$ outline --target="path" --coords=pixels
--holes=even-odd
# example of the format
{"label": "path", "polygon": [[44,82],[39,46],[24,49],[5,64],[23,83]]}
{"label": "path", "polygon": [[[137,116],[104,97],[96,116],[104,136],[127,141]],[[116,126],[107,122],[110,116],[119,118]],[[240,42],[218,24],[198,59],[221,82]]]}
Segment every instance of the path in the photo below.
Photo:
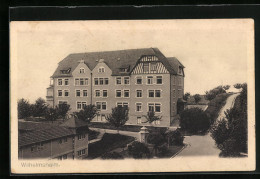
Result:
{"label": "path", "polygon": [[[209,132],[208,134],[207,134],[203,136],[196,135],[190,136],[185,136],[184,143],[188,144],[186,145],[188,146],[175,157],[194,156],[210,156],[218,156],[220,152],[220,150],[216,147],[215,142],[211,137]],[[233,107],[235,99],[239,94],[239,92],[228,97],[226,103],[220,111],[219,116],[217,119],[218,120],[224,117],[225,116],[224,111]]]}

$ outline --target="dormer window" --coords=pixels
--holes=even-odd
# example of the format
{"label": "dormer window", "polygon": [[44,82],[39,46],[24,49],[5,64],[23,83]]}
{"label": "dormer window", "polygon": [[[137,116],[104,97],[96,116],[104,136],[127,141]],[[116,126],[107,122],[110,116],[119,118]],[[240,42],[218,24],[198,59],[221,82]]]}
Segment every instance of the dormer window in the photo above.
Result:
{"label": "dormer window", "polygon": [[182,69],[179,65],[178,73],[181,74],[182,74]]}
{"label": "dormer window", "polygon": [[99,73],[104,73],[105,72],[105,68],[104,67],[100,67],[98,70]]}
{"label": "dormer window", "polygon": [[128,72],[128,68],[120,68],[120,72],[125,73],[123,72]]}
{"label": "dormer window", "polygon": [[71,68],[64,70],[60,70],[61,74],[69,74],[71,69]]}
{"label": "dormer window", "polygon": [[85,69],[84,68],[80,68],[80,73],[85,73]]}

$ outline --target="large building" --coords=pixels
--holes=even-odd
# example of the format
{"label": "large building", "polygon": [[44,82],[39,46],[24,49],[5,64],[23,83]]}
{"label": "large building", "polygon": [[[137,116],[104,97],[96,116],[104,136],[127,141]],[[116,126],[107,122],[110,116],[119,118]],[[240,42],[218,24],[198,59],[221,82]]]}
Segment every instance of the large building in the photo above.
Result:
{"label": "large building", "polygon": [[20,122],[18,127],[19,131],[18,136],[18,155],[19,159],[37,159],[35,158],[44,159],[56,159],[60,160],[73,159],[80,159],[84,158],[88,156],[88,127],[87,123],[76,118],[72,116],[72,117],[67,120],[63,123],[59,125],[53,124],[49,124],[33,122]]}
{"label": "large building", "polygon": [[69,54],[66,58],[59,62],[58,66],[51,78],[51,84],[47,91],[47,101],[49,105],[54,106],[64,103],[70,104],[72,112],[81,110],[85,105],[92,104],[96,105],[99,112],[94,121],[105,122],[105,116],[110,113],[112,108],[116,106],[129,106],[129,117],[128,124],[140,124],[146,121],[145,116],[148,111],[155,111],[156,115],[162,116],[162,120],[154,122],[154,125],[161,126],[170,126],[177,117],[179,112],[183,110],[184,104],[183,98],[184,88],[184,66],[175,57],[166,57],[156,48],[145,48],[143,49],[137,49],[113,51],[83,53]]}

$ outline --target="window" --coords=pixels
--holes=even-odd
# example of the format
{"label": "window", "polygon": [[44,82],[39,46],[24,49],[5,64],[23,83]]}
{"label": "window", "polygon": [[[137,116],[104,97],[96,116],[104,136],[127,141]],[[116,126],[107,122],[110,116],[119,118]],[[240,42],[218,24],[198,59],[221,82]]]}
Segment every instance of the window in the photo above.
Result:
{"label": "window", "polygon": [[64,82],[64,83],[66,86],[69,85],[69,79],[65,79]]}
{"label": "window", "polygon": [[80,68],[80,73],[85,73],[85,69],[84,68]]}
{"label": "window", "polygon": [[64,140],[64,142],[67,142],[67,137],[65,137]]}
{"label": "window", "polygon": [[97,110],[106,110],[107,109],[107,105],[106,102],[96,102]]}
{"label": "window", "polygon": [[155,97],[161,97],[161,90],[155,90]]}
{"label": "window", "polygon": [[148,73],[149,71],[149,63],[143,63],[143,69],[144,73]]}
{"label": "window", "polygon": [[182,69],[179,65],[178,73],[181,74],[182,74]]}
{"label": "window", "polygon": [[149,102],[148,107],[149,112],[153,111],[156,112],[161,112],[161,104],[159,103],[150,103]]}
{"label": "window", "polygon": [[79,84],[79,79],[75,79],[75,85],[78,86]]}
{"label": "window", "polygon": [[153,121],[152,124],[160,124],[160,120],[155,120],[157,121]]}
{"label": "window", "polygon": [[76,90],[76,97],[80,97],[80,90]]}
{"label": "window", "polygon": [[105,78],[104,81],[105,81],[105,85],[108,85],[109,83],[109,82],[108,78]]}
{"label": "window", "polygon": [[67,154],[66,154],[62,156],[64,161],[65,160],[67,159]]}
{"label": "window", "polygon": [[121,97],[122,93],[121,90],[116,90],[116,97]]}
{"label": "window", "polygon": [[106,110],[106,102],[102,102],[102,110]]}
{"label": "window", "polygon": [[68,90],[64,90],[64,96],[68,97],[69,95],[69,91]]}
{"label": "window", "polygon": [[181,89],[178,89],[178,96],[179,98],[182,97],[181,93]]}
{"label": "window", "polygon": [[176,91],[177,90],[173,89],[173,98],[177,97],[176,96]]}
{"label": "window", "polygon": [[105,72],[105,68],[104,67],[100,67],[98,70],[99,73],[101,73]]}
{"label": "window", "polygon": [[174,75],[173,82],[174,86],[176,83],[176,77]]}
{"label": "window", "polygon": [[103,85],[104,83],[104,82],[103,78],[99,78],[99,85]]}
{"label": "window", "polygon": [[62,139],[59,139],[58,143],[61,144],[62,143]]}
{"label": "window", "polygon": [[94,78],[94,84],[97,85],[98,85],[98,78]]}
{"label": "window", "polygon": [[142,122],[141,117],[137,117],[137,124],[141,124]]}
{"label": "window", "polygon": [[77,102],[77,109],[82,109],[82,105],[81,102]]}
{"label": "window", "polygon": [[108,93],[107,90],[103,90],[103,97],[107,97]]}
{"label": "window", "polygon": [[116,84],[121,84],[121,77],[116,77]]}
{"label": "window", "polygon": [[97,110],[101,110],[101,102],[96,102],[96,104]]}
{"label": "window", "polygon": [[84,139],[85,138],[85,134],[79,134],[78,136],[78,140]]}
{"label": "window", "polygon": [[142,77],[137,77],[136,80],[136,84],[142,84]]}
{"label": "window", "polygon": [[58,96],[62,96],[62,90],[58,90]]}
{"label": "window", "polygon": [[95,93],[96,97],[100,97],[100,90],[95,90]]}
{"label": "window", "polygon": [[80,149],[77,153],[79,157],[80,156],[85,155],[85,149],[81,150]]}
{"label": "window", "polygon": [[58,79],[58,86],[62,86],[62,79]]}
{"label": "window", "polygon": [[162,76],[157,76],[156,79],[157,84],[162,84]]}
{"label": "window", "polygon": [[124,90],[124,97],[127,98],[130,96],[129,91],[130,90]]}
{"label": "window", "polygon": [[129,78],[130,77],[124,77],[124,84],[129,84],[130,83]]}
{"label": "window", "polygon": [[156,72],[157,68],[156,67],[157,64],[155,63],[151,63],[150,66],[151,69],[149,70],[152,72]]}
{"label": "window", "polygon": [[36,146],[34,145],[35,146],[31,146],[31,152],[37,151],[36,150]]}
{"label": "window", "polygon": [[83,90],[83,96],[87,96],[87,90]]}
{"label": "window", "polygon": [[82,102],[82,108],[83,110],[86,106],[86,102]]}
{"label": "window", "polygon": [[105,121],[106,119],[105,120],[105,115],[103,113],[101,116],[101,121]]}
{"label": "window", "polygon": [[62,160],[62,156],[60,156],[56,158],[59,160]]}
{"label": "window", "polygon": [[142,90],[136,90],[137,94],[136,93],[136,97],[141,98],[142,96]]}
{"label": "window", "polygon": [[182,80],[180,76],[178,79],[178,85],[181,86],[182,84]]}
{"label": "window", "polygon": [[154,90],[148,90],[148,93],[149,97],[154,97]]}
{"label": "window", "polygon": [[128,103],[126,102],[117,102],[117,106],[120,107],[118,106],[124,107],[128,107]]}
{"label": "window", "polygon": [[152,76],[148,76],[147,79],[147,84],[153,84],[153,77]]}
{"label": "window", "polygon": [[136,110],[137,112],[141,112],[142,110],[142,103],[136,103]]}

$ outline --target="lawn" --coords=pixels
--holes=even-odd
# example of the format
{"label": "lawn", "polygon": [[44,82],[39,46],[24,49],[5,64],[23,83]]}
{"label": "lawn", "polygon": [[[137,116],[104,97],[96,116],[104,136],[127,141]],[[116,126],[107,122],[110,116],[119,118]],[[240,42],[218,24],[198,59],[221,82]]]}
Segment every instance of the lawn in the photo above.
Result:
{"label": "lawn", "polygon": [[100,157],[104,154],[108,152],[110,152],[118,148],[122,148],[126,146],[129,143],[135,140],[134,137],[121,135],[119,134],[111,134],[105,133],[103,137],[100,141],[90,144],[89,143],[88,155],[87,159],[92,159]]}

